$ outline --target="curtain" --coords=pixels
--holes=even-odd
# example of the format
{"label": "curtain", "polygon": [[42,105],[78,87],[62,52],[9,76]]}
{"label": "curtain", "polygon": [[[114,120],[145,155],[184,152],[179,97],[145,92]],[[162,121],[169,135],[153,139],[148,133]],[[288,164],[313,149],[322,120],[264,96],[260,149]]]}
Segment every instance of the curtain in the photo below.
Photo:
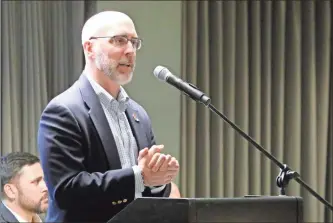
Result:
{"label": "curtain", "polygon": [[[212,98],[212,104],[280,161],[299,173],[302,179],[331,204],[333,187],[332,178],[332,132],[333,128],[332,115],[332,69],[330,65],[332,61],[331,52],[332,25],[331,21],[332,7],[330,1],[183,1],[182,34],[182,78],[195,85]],[[278,195],[279,191],[275,182],[280,169],[242,137],[225,122],[203,105],[196,103],[187,97],[182,95],[181,104],[181,153],[180,190],[184,197],[238,197],[250,194],[261,195]],[[304,197],[304,222],[333,221],[332,213],[295,181],[290,181],[286,195]]]}
{"label": "curtain", "polygon": [[95,2],[89,1],[7,1],[1,0],[1,57],[0,90],[1,94],[0,121],[0,135],[1,155],[14,151],[23,151],[32,153],[37,155],[36,137],[40,115],[42,111],[50,99],[67,88],[78,78],[83,68],[83,55],[81,43],[81,30],[86,18],[94,9]]}

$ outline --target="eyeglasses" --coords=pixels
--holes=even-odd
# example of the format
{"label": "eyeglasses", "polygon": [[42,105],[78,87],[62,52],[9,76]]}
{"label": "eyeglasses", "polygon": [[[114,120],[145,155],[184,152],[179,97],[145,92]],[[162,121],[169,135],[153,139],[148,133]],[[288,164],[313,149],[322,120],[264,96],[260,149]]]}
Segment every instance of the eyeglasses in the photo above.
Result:
{"label": "eyeglasses", "polygon": [[108,38],[110,39],[110,43],[114,44],[115,45],[120,47],[124,47],[128,42],[129,41],[131,42],[133,47],[137,50],[139,50],[141,48],[142,44],[142,39],[140,38],[128,38],[127,36],[123,35],[118,35],[116,36],[111,36],[113,37],[108,36],[102,37],[104,36],[98,37],[90,37],[90,39]]}

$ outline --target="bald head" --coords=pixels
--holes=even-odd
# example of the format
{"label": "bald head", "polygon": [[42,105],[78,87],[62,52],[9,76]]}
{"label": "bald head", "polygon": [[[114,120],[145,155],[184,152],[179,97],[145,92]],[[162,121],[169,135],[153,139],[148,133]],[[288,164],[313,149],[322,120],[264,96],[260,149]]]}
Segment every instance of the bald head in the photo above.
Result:
{"label": "bald head", "polygon": [[131,81],[135,67],[136,57],[136,51],[141,48],[141,44],[142,40],[138,37],[133,21],[130,17],[123,13],[115,11],[105,11],[97,14],[88,19],[82,30],[82,44],[86,62],[85,69],[87,73],[91,73],[99,83],[103,84],[110,94],[116,97],[120,85],[125,85]]}
{"label": "bald head", "polygon": [[90,37],[95,36],[101,36],[112,35],[112,31],[119,32],[121,32],[121,30],[115,30],[120,28],[121,27],[125,27],[132,26],[131,28],[135,30],[133,21],[132,20],[129,16],[121,12],[115,11],[106,11],[96,14],[87,20],[83,27],[82,32],[81,38],[82,40],[82,44],[84,44],[84,42],[88,41]]}

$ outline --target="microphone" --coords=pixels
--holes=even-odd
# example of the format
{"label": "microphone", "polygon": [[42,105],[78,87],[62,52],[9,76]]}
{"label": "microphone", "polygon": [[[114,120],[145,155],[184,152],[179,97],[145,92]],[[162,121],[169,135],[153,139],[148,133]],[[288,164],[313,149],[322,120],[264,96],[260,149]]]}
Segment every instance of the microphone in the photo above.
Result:
{"label": "microphone", "polygon": [[157,66],[154,70],[154,75],[160,80],[168,83],[177,88],[184,93],[194,100],[202,103],[231,126],[235,130],[269,159],[273,162],[280,168],[280,172],[276,179],[276,184],[280,190],[280,195],[286,196],[286,189],[288,185],[290,180],[294,180],[306,189],[315,197],[321,202],[328,208],[333,212],[333,205],[323,198],[306,183],[300,178],[300,174],[297,172],[290,169],[287,164],[283,164],[279,161],[252,138],[247,134],[243,130],[230,120],[221,112],[210,103],[211,99],[208,97],[195,86],[189,83],[185,82],[179,78],[175,76],[166,68],[162,66]]}
{"label": "microphone", "polygon": [[154,69],[153,73],[155,77],[156,77],[160,80],[166,82],[171,85],[175,87],[197,102],[203,103],[205,106],[209,106],[211,99],[207,96],[195,86],[182,80],[174,75],[166,68],[162,66],[158,66]]}

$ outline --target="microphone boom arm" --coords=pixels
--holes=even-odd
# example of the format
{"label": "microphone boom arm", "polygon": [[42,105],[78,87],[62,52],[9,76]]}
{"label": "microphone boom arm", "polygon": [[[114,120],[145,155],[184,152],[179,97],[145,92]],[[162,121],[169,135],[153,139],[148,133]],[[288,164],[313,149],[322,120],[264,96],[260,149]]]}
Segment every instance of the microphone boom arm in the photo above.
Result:
{"label": "microphone boom arm", "polygon": [[328,208],[332,211],[333,211],[333,206],[328,201],[323,198],[306,183],[300,178],[300,174],[297,172],[290,169],[287,165],[288,164],[283,164],[279,161],[247,134],[243,131],[235,124],[231,121],[223,114],[219,111],[212,105],[210,100],[206,104],[202,103],[212,111],[226,122],[234,129],[243,137],[259,150],[262,153],[268,158],[272,161],[280,168],[280,172],[277,177],[276,179],[276,183],[277,185],[280,189],[280,195],[286,195],[286,189],[288,185],[290,180],[294,179],[295,181],[301,185]]}

